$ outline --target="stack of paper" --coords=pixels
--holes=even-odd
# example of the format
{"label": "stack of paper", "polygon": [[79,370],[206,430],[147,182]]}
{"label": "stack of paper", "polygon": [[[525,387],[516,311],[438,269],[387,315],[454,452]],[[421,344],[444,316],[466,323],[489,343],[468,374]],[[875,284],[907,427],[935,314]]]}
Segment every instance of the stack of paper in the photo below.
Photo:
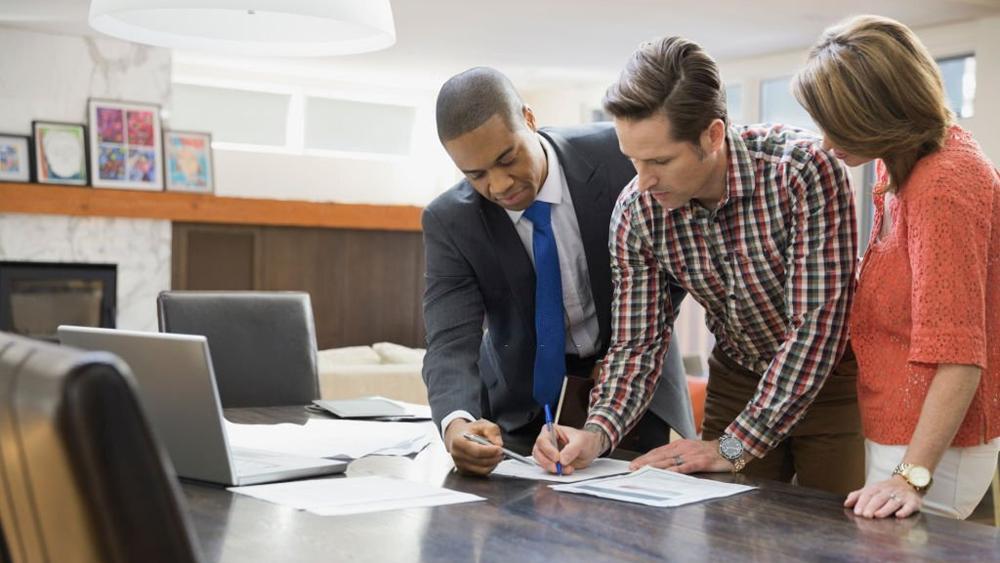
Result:
{"label": "stack of paper", "polygon": [[419,452],[430,443],[433,427],[428,423],[400,423],[310,419],[303,425],[285,423],[267,425],[226,423],[227,438],[231,447],[246,448],[278,452],[307,457],[354,459],[373,454],[388,455],[407,455]]}
{"label": "stack of paper", "polygon": [[355,514],[405,508],[437,506],[485,500],[478,496],[454,491],[425,484],[380,477],[361,477],[320,479],[273,484],[229,488],[232,492],[251,496],[259,499],[325,516]]}
{"label": "stack of paper", "polygon": [[537,465],[532,466],[513,460],[506,460],[500,463],[494,470],[493,475],[507,476],[525,479],[544,480],[565,483],[572,483],[607,476],[628,473],[630,462],[626,461],[607,458],[598,458],[589,466],[582,469],[575,469],[571,475],[558,475],[550,473]]}
{"label": "stack of paper", "polygon": [[554,490],[577,493],[659,507],[674,507],[706,500],[730,496],[755,489],[756,487],[732,484],[709,480],[646,466],[631,474],[571,484],[551,485]]}

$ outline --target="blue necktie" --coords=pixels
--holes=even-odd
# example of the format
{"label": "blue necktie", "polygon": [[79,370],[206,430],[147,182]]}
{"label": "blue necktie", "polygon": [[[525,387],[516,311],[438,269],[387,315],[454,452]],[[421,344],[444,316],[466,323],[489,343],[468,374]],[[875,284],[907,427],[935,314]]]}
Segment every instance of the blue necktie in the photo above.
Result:
{"label": "blue necktie", "polygon": [[537,200],[523,213],[533,224],[532,242],[536,276],[535,311],[536,349],[533,377],[533,396],[540,405],[549,405],[555,409],[565,373],[565,335],[564,312],[561,278],[557,247],[551,223],[551,204]]}

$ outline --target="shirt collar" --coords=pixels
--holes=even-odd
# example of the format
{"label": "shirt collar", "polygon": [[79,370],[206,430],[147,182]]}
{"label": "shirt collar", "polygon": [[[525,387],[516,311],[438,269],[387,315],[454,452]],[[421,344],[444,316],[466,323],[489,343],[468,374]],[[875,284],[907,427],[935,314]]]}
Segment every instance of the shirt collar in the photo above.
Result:
{"label": "shirt collar", "polygon": [[753,161],[741,135],[733,127],[727,127],[727,136],[728,171],[727,175],[726,191],[717,208],[724,206],[729,200],[748,197],[753,195],[756,186]]}
{"label": "shirt collar", "polygon": [[[535,199],[537,201],[543,201],[553,205],[557,205],[561,203],[563,198],[563,188],[565,181],[562,170],[560,166],[556,152],[547,139],[543,136],[536,133],[536,136],[540,142],[545,153],[547,162],[547,175],[545,180]],[[504,209],[513,222],[517,224],[523,215],[524,211],[516,211]]]}

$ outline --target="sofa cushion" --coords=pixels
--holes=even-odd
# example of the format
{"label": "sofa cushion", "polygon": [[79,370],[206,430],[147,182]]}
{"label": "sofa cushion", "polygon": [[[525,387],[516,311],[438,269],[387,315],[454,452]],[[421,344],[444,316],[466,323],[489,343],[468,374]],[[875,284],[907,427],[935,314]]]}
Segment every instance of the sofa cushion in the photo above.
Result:
{"label": "sofa cushion", "polygon": [[321,367],[319,375],[320,392],[323,399],[349,399],[375,395],[418,404],[427,405],[427,392],[421,376],[419,364],[379,364],[349,366],[345,365]]}
{"label": "sofa cushion", "polygon": [[372,348],[381,359],[382,363],[387,364],[422,364],[425,353],[425,349],[412,348],[389,342],[380,342],[372,345]]}
{"label": "sofa cushion", "polygon": [[352,346],[322,350],[317,353],[319,363],[322,365],[368,365],[381,364],[382,360],[381,356],[369,346]]}

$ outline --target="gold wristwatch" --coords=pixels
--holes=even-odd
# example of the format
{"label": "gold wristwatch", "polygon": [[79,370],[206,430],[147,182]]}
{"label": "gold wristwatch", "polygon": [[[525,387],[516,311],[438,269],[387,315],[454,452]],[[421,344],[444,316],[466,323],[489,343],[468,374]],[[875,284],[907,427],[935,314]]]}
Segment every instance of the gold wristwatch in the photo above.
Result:
{"label": "gold wristwatch", "polygon": [[908,463],[901,463],[893,470],[893,475],[900,475],[917,493],[923,493],[934,483],[930,471],[925,467]]}

